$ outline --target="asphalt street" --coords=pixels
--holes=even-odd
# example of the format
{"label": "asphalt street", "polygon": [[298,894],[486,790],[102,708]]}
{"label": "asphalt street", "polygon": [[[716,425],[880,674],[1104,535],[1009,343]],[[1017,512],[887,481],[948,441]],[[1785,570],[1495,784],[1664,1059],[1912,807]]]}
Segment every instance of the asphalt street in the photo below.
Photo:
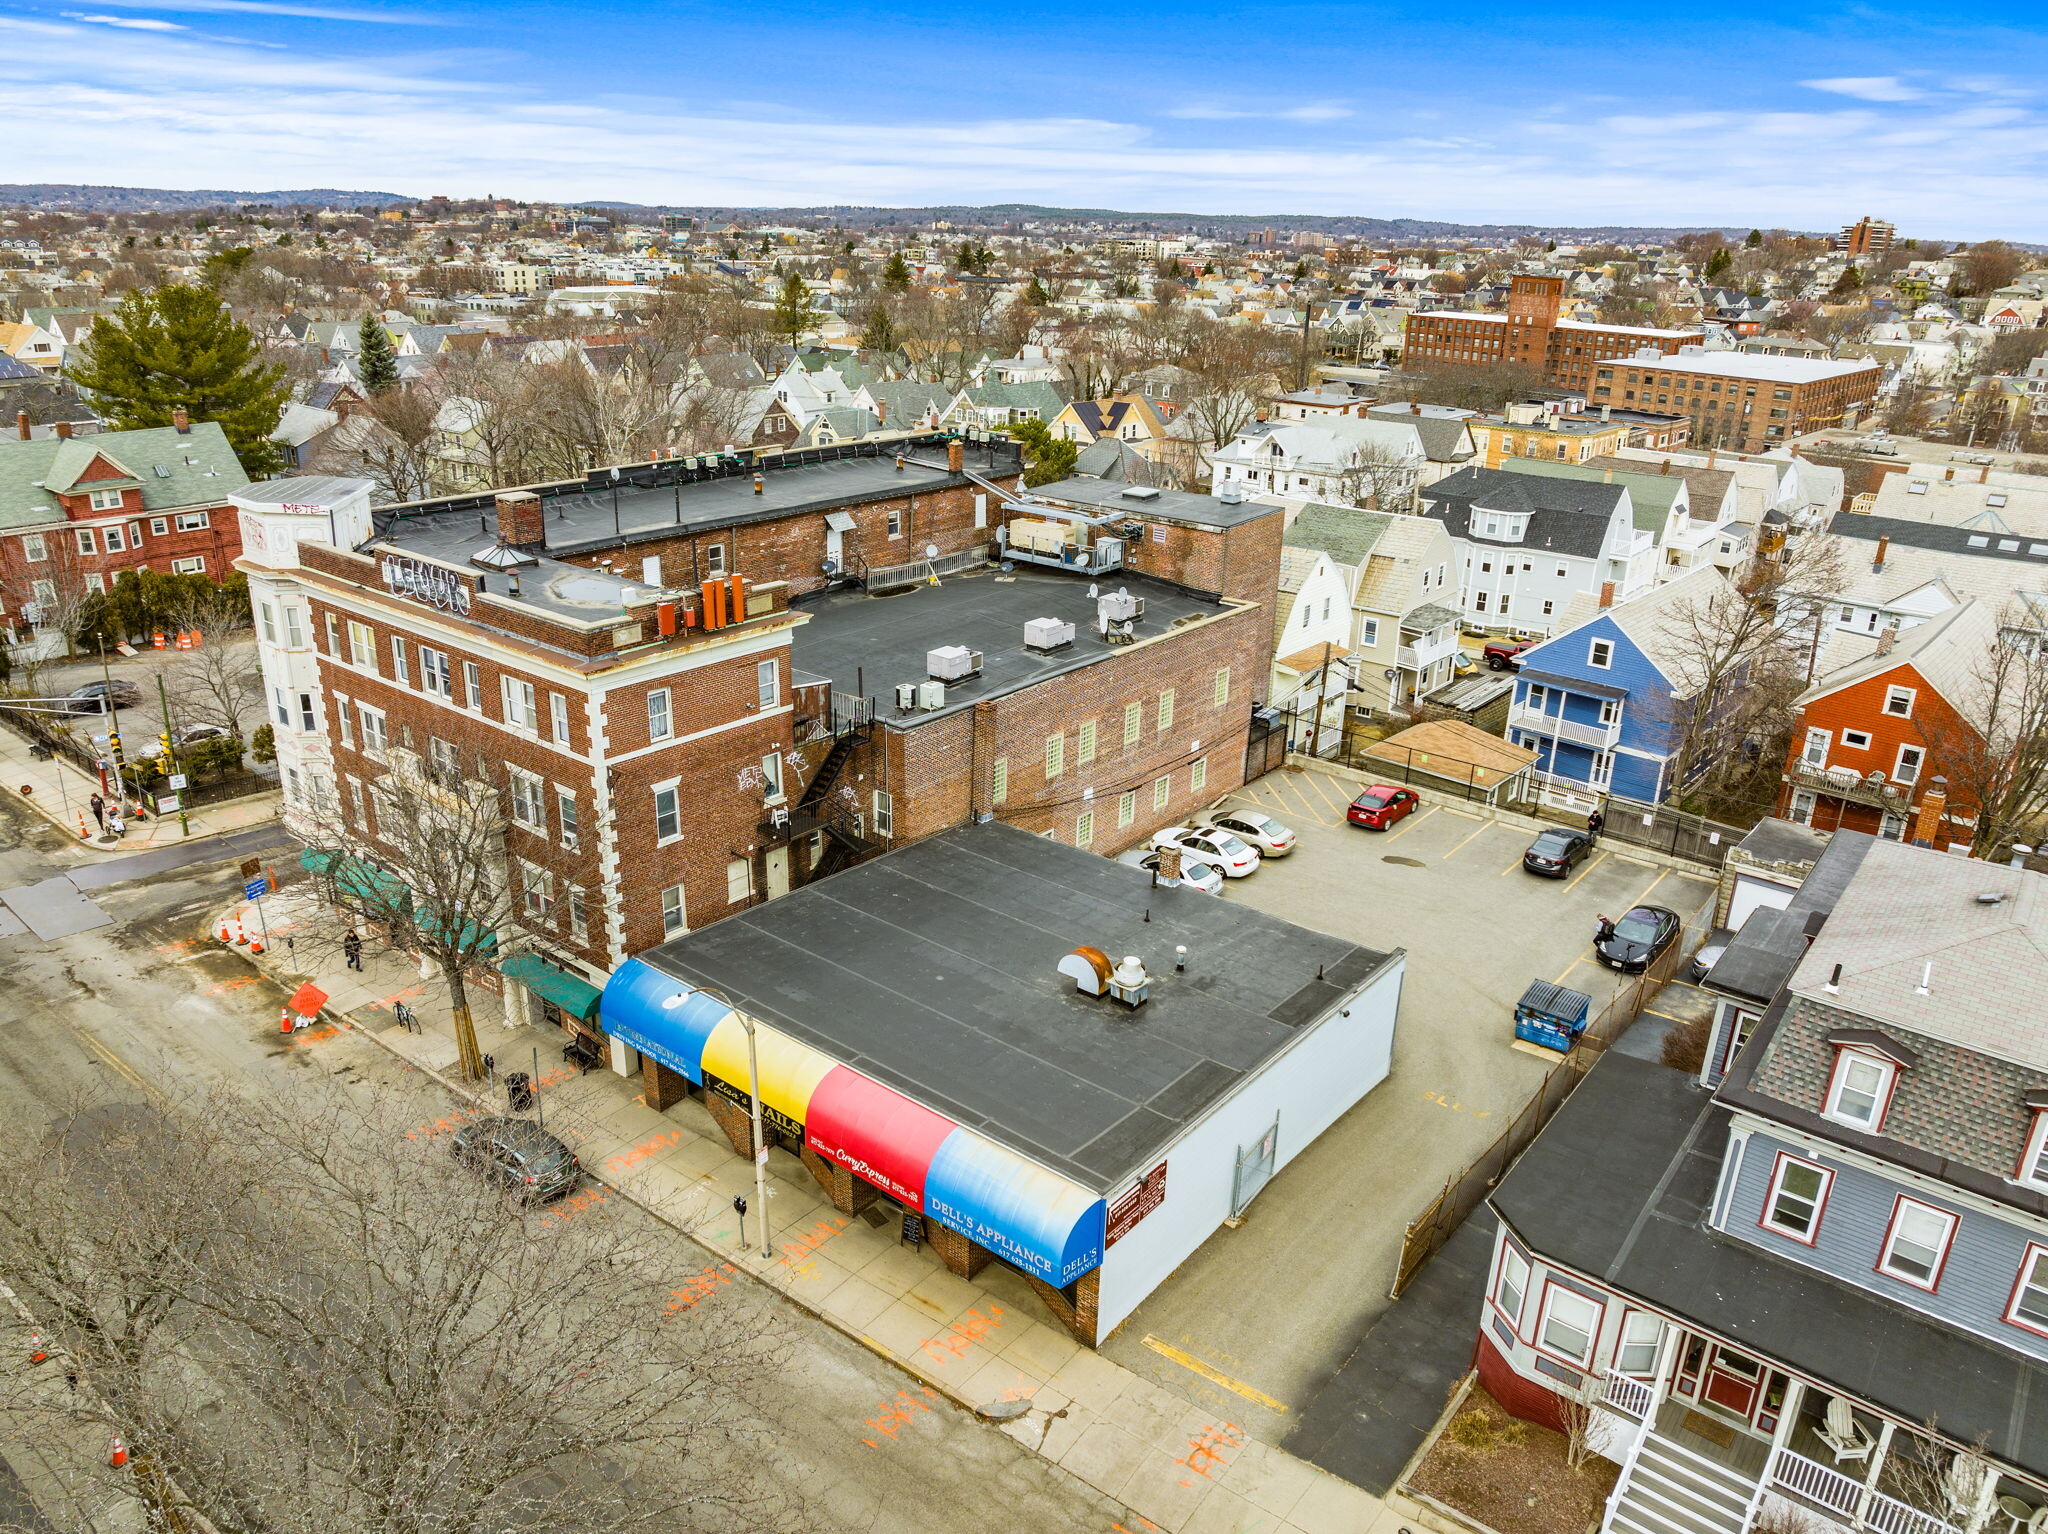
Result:
{"label": "asphalt street", "polygon": [[[274,1025],[282,994],[238,956],[206,940],[199,924],[238,887],[235,861],[250,852],[238,839],[174,849],[192,859],[134,860],[140,879],[114,880],[119,864],[83,863],[57,831],[10,803],[0,814],[0,890],[18,890],[63,876],[112,921],[45,942],[25,931],[0,938],[0,1113],[23,1135],[83,1090],[179,1098],[227,1081],[256,1099],[306,1071],[321,1071],[419,1100],[424,1119],[446,1110],[439,1089],[375,1044],[349,1032],[312,1039],[280,1037]],[[809,1500],[820,1530],[903,1531],[1013,1526],[1044,1530],[1115,1530],[1129,1523],[1124,1508],[918,1384],[888,1362],[764,1287],[730,1285],[718,1301],[775,1316],[799,1336],[799,1350],[770,1393],[776,1458],[756,1470]],[[679,1278],[703,1264],[701,1253],[678,1234],[673,1240]],[[621,1201],[612,1201],[613,1218],[652,1219]]]}

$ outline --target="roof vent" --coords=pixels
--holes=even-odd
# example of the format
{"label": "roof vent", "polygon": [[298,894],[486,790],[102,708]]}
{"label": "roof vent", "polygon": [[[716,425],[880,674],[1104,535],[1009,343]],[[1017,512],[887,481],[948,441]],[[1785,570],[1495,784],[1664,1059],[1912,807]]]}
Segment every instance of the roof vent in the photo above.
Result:
{"label": "roof vent", "polygon": [[470,563],[488,570],[508,571],[534,565],[538,562],[534,556],[515,549],[500,541],[473,554],[470,558]]}
{"label": "roof vent", "polygon": [[1241,484],[1235,481],[1227,481],[1215,490],[1215,499],[1224,504],[1236,505],[1244,502],[1244,492]]}
{"label": "roof vent", "polygon": [[1975,897],[1975,902],[1982,906],[1995,906],[2006,900],[2007,896],[2005,892],[1999,891],[1985,891],[1978,893]]}
{"label": "roof vent", "polygon": [[1138,956],[1128,955],[1114,964],[1101,949],[1083,944],[1058,961],[1058,972],[1073,979],[1077,990],[1089,995],[1109,997],[1133,1008],[1142,1005],[1149,997],[1149,975]]}
{"label": "roof vent", "polygon": [[1122,498],[1141,501],[1150,501],[1157,500],[1161,493],[1157,487],[1146,485],[1128,485],[1120,493]]}

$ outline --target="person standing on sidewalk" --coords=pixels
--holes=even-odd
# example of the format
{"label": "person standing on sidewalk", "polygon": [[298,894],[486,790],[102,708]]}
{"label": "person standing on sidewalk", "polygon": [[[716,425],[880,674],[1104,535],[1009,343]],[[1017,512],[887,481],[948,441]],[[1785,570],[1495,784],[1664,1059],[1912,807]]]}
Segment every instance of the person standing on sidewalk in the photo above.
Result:
{"label": "person standing on sidewalk", "polygon": [[120,840],[125,834],[125,823],[120,805],[116,803],[107,807],[104,821],[105,833],[114,840]]}
{"label": "person standing on sidewalk", "polygon": [[359,936],[352,928],[344,937],[342,945],[346,964],[349,969],[361,972],[362,968],[362,944]]}
{"label": "person standing on sidewalk", "polygon": [[1589,835],[1596,841],[1604,829],[1605,819],[1600,809],[1596,807],[1587,815],[1587,827]]}
{"label": "person standing on sidewalk", "polygon": [[106,829],[106,801],[99,793],[95,792],[90,796],[89,805],[96,824],[103,833]]}

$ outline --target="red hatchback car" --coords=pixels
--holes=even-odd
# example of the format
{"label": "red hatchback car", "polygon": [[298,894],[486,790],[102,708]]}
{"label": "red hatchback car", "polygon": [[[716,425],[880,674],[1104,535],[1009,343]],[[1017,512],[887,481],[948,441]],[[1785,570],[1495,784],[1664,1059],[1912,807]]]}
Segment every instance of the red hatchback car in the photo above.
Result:
{"label": "red hatchback car", "polygon": [[1386,830],[1419,807],[1419,797],[1409,789],[1383,785],[1376,785],[1361,792],[1351,803],[1347,817],[1350,823],[1374,830]]}

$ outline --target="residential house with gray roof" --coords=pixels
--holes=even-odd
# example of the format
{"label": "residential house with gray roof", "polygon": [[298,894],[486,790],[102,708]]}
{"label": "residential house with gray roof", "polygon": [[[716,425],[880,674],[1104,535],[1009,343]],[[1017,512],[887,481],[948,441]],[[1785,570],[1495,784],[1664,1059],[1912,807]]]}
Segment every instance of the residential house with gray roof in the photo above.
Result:
{"label": "residential house with gray roof", "polygon": [[[1456,553],[1445,530],[1435,520],[1312,503],[1296,515],[1285,533],[1284,554],[1321,553],[1330,559],[1342,576],[1350,598],[1350,623],[1347,637],[1351,709],[1367,718],[1406,706],[1449,683],[1454,676],[1460,628],[1454,588]],[[1298,654],[1311,625],[1296,616],[1295,639],[1281,638],[1280,655]]]}
{"label": "residential house with gray roof", "polygon": [[1591,1409],[1591,1443],[1623,1468],[1600,1525],[1613,1534],[1734,1534],[1764,1528],[1920,1534],[2008,1534],[2048,1522],[2048,1222],[2048,1013],[2032,1002],[2048,988],[2048,877],[1845,831],[1821,855],[1792,905],[1755,912],[1781,931],[1741,959],[1748,997],[1772,991],[1711,1096],[1692,1073],[1609,1053],[1489,1199],[1501,1222],[1480,1321],[1479,1378],[1511,1411],[1554,1423],[1569,1400]]}

